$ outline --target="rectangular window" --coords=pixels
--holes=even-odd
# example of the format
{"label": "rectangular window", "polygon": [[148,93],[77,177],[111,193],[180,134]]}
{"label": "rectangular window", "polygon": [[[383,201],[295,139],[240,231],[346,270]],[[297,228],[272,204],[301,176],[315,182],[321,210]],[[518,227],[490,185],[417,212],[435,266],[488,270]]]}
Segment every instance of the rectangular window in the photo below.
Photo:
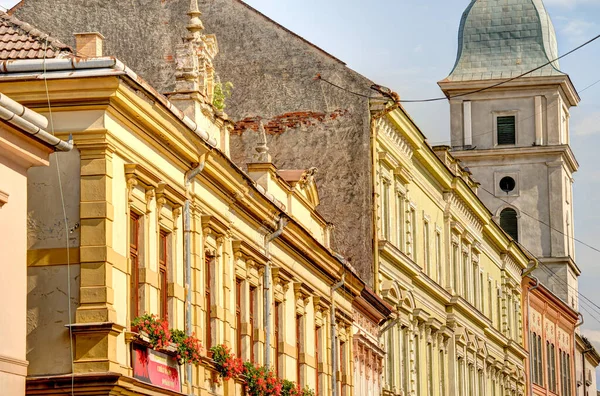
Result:
{"label": "rectangular window", "polygon": [[320,353],[322,345],[321,344],[321,336],[320,338],[321,328],[319,327],[315,327],[315,395],[318,396],[320,392],[319,381],[319,371]]}
{"label": "rectangular window", "polygon": [[426,274],[430,277],[432,277],[431,265],[430,258],[430,245],[429,226],[429,222],[425,221],[424,221],[423,227],[424,245],[424,258],[425,270]]}
{"label": "rectangular window", "polygon": [[501,302],[502,298],[501,289],[497,287],[497,297],[496,299],[497,305],[496,309],[498,328],[501,332],[502,330],[502,311]]}
{"label": "rectangular window", "polygon": [[139,258],[140,254],[139,237],[139,222],[140,216],[133,212],[130,212],[130,261],[131,265],[130,284],[130,312],[131,320],[139,316]]}
{"label": "rectangular window", "polygon": [[[341,374],[339,379],[340,383],[344,384],[343,383],[342,379],[343,377],[346,373],[346,343],[344,342],[340,342],[339,345],[339,370]],[[344,394],[343,390],[341,393]]]}
{"label": "rectangular window", "polygon": [[464,374],[465,376],[464,369],[465,371],[464,364],[464,360],[460,358],[459,357],[458,364],[458,387],[459,387],[458,391],[458,395],[460,396],[464,396],[464,379],[465,381]]}
{"label": "rectangular window", "polygon": [[543,348],[541,339],[541,335],[537,335],[537,339],[536,343],[537,347],[537,362],[538,364],[537,373],[539,384],[543,386],[544,385],[543,372],[543,359],[542,348]]}
{"label": "rectangular window", "polygon": [[566,354],[566,363],[567,381],[567,385],[565,395],[569,395],[571,391],[572,387],[571,378],[571,372],[570,359],[570,355],[568,354]]}
{"label": "rectangular window", "polygon": [[480,312],[484,313],[485,290],[485,286],[484,275],[481,271],[479,274],[479,284],[478,282],[479,290],[479,297],[478,308],[482,311]]}
{"label": "rectangular window", "polygon": [[385,240],[389,240],[390,228],[389,226],[390,222],[389,194],[390,187],[387,181],[382,181],[382,215],[381,219],[382,225],[382,233]]}
{"label": "rectangular window", "polygon": [[433,382],[433,347],[431,343],[428,343],[427,346],[426,354],[427,374],[427,387],[428,391],[427,391],[429,396],[433,396],[434,392],[433,387],[434,389]]}
{"label": "rectangular window", "polygon": [[[235,304],[236,326],[236,353],[237,357],[242,357],[242,323],[241,312],[242,280],[236,277],[235,294]],[[274,330],[277,332],[277,329]]]}
{"label": "rectangular window", "polygon": [[403,246],[404,242],[405,226],[404,201],[404,197],[399,194],[396,197],[396,207],[397,219],[396,217],[397,222],[396,226],[397,230],[397,246],[401,251],[405,251],[405,247]]}
{"label": "rectangular window", "polygon": [[548,352],[548,377],[549,375],[548,382],[550,391],[555,392],[557,391],[556,368],[555,348],[554,344],[547,343]]}
{"label": "rectangular window", "polygon": [[139,244],[140,234],[139,230],[140,226],[139,222],[140,216],[136,213],[130,211],[129,220],[129,256],[131,263],[131,271],[129,285],[131,302],[129,302],[131,319],[132,320],[139,316],[139,307],[140,267],[139,256],[140,258],[140,248]]}
{"label": "rectangular window", "polygon": [[212,287],[211,276],[211,264],[214,259],[214,257],[206,255],[205,258],[205,308],[206,308],[205,315],[205,337],[206,343],[205,347],[207,351],[209,350],[212,345],[211,318],[211,291]]}
{"label": "rectangular window", "polygon": [[488,300],[489,298],[488,304],[488,308],[489,312],[488,313],[488,317],[491,319],[489,320],[493,320],[493,291],[492,282],[489,278],[488,280]]}
{"label": "rectangular window", "polygon": [[411,252],[412,258],[415,263],[417,263],[417,225],[416,210],[412,207],[410,211],[411,215],[411,235],[412,247]]}
{"label": "rectangular window", "polygon": [[467,301],[471,301],[470,288],[471,283],[469,279],[470,277],[470,272],[468,262],[468,255],[469,254],[465,253],[463,255],[463,259],[462,263],[463,267],[463,296]]}
{"label": "rectangular window", "polygon": [[168,318],[168,284],[167,271],[168,249],[168,238],[169,234],[161,229],[159,237],[159,292],[158,290],[159,298],[159,302],[160,318]]}
{"label": "rectangular window", "polygon": [[401,353],[402,359],[402,384],[403,394],[408,394],[409,390],[409,386],[410,380],[409,378],[410,374],[410,366],[409,347],[408,328],[404,327],[401,329],[402,337]]}
{"label": "rectangular window", "polygon": [[459,281],[460,273],[459,252],[459,248],[457,244],[453,244],[453,252],[452,256],[453,264],[453,285],[455,294],[459,294]]}
{"label": "rectangular window", "polygon": [[255,337],[256,322],[255,324],[256,319],[255,315],[256,303],[257,302],[256,298],[257,288],[251,285],[249,296],[249,321],[251,330],[250,339],[250,361],[253,362],[255,361],[255,356],[254,352],[255,342],[254,335]]}
{"label": "rectangular window", "polygon": [[498,116],[496,120],[497,124],[497,141],[498,145],[514,145],[516,142],[515,115],[511,116]]}
{"label": "rectangular window", "polygon": [[472,264],[472,275],[471,279],[472,285],[472,293],[471,300],[473,304],[476,308],[479,308],[479,304],[478,300],[479,296],[479,272],[478,267],[476,264]]}
{"label": "rectangular window", "polygon": [[301,368],[300,364],[301,344],[301,325],[302,315],[296,315],[295,331],[296,339],[296,380],[297,384],[301,384]]}
{"label": "rectangular window", "polygon": [[281,332],[280,328],[281,324],[280,316],[281,302],[276,302],[275,305],[274,316],[275,326],[274,330],[275,346],[275,368],[277,377],[280,377],[280,352],[279,348],[280,342]]}
{"label": "rectangular window", "polygon": [[444,351],[440,349],[439,354],[439,395],[441,396],[445,396],[445,362]]}
{"label": "rectangular window", "polygon": [[440,232],[436,232],[435,236],[436,254],[436,275],[437,283],[442,286],[442,255],[441,236]]}
{"label": "rectangular window", "polygon": [[420,361],[421,359],[420,354],[420,350],[419,339],[417,335],[415,335],[413,340],[414,344],[415,367],[416,379],[416,395],[421,395],[421,372]]}

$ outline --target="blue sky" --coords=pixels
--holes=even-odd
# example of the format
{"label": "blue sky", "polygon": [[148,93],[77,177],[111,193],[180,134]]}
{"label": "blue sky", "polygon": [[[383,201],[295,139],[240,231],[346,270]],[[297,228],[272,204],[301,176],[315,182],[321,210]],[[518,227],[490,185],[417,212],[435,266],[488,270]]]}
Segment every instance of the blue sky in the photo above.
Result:
{"label": "blue sky", "polygon": [[[396,90],[402,99],[417,99],[443,95],[436,83],[447,76],[454,65],[457,47],[457,32],[461,15],[469,0],[380,0],[368,2],[361,0],[245,0],[253,7],[347,63],[349,67],[378,83]],[[594,196],[600,196],[600,174],[597,150],[600,146],[600,82],[581,93],[581,104],[571,110],[571,143],[581,168],[575,175],[575,216],[576,238],[600,249],[600,211],[596,210]],[[544,0],[546,6],[556,28],[560,55],[568,51],[600,33],[600,0]],[[447,101],[422,104],[406,104],[407,109],[432,144],[449,144],[449,114]],[[600,62],[600,39],[560,61],[561,70],[569,74],[576,88],[581,90],[600,79],[597,66]],[[576,260],[583,273],[580,279],[580,292],[600,306],[600,290],[595,283],[600,279],[600,253],[576,243]],[[582,308],[589,309],[597,320],[584,310],[585,320],[583,331],[600,349],[600,309],[595,312],[588,306],[582,304]]]}
{"label": "blue sky", "polygon": [[[402,99],[414,99],[436,97],[442,94],[436,83],[448,75],[455,61],[459,20],[469,0],[429,0],[425,1],[405,0],[245,0],[253,7],[344,61],[353,69],[382,85],[388,86],[399,93]],[[600,82],[581,94],[581,104],[571,112],[571,143],[581,168],[575,175],[575,223],[576,237],[600,249],[600,212],[593,197],[600,197],[600,169],[596,169],[599,157],[596,150],[600,145]],[[600,33],[600,0],[544,0],[556,28],[560,55]],[[405,106],[432,144],[447,144],[449,139],[449,115],[447,102],[411,104]],[[600,40],[561,60],[561,69],[570,75],[577,89],[581,90],[600,79],[597,66],[600,62]],[[584,273],[580,278],[580,291],[600,306],[600,290],[595,282],[600,279],[600,253],[576,243],[577,263]],[[584,332],[600,348],[600,309],[593,313],[597,320],[584,310],[585,317]],[[10,7],[17,1],[0,0],[0,6]]]}

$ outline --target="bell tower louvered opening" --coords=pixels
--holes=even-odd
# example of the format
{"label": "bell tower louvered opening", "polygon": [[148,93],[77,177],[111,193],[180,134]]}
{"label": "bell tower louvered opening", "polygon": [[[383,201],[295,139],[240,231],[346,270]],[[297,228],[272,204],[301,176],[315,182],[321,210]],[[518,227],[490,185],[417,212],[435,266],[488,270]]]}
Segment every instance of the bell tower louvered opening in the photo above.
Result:
{"label": "bell tower louvered opening", "polygon": [[500,225],[502,229],[516,241],[518,241],[518,230],[517,213],[514,209],[506,208],[501,212],[500,217]]}

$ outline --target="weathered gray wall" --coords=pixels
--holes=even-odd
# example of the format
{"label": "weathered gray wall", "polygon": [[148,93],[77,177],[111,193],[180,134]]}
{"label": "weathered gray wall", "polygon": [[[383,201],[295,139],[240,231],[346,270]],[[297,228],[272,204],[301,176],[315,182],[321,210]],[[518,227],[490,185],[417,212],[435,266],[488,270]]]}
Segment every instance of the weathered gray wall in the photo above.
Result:
{"label": "weathered gray wall", "polygon": [[[372,236],[371,205],[372,197],[369,140],[369,119],[367,99],[353,95],[313,79],[317,73],[341,86],[367,94],[371,82],[348,68],[344,64],[313,46],[237,0],[199,0],[206,32],[216,34],[220,51],[216,61],[216,69],[222,81],[231,81],[235,86],[232,97],[228,100],[226,111],[234,120],[257,116],[268,119],[284,113],[312,111],[328,113],[337,110],[348,111],[333,122],[320,123],[304,128],[289,129],[277,136],[269,136],[269,145],[274,162],[280,168],[306,168],[315,166],[320,170],[316,179],[321,199],[320,212],[336,225],[334,248],[349,258],[368,283],[372,282]],[[174,85],[174,47],[186,33],[188,0],[146,0],[124,1],[88,0],[24,0],[15,11],[15,15],[71,45],[75,44],[71,33],[83,31],[99,31],[106,37],[105,54],[115,55],[162,92],[171,91]],[[241,167],[250,158],[256,137],[254,132],[246,131],[240,136],[233,136],[231,142],[232,159]]]}

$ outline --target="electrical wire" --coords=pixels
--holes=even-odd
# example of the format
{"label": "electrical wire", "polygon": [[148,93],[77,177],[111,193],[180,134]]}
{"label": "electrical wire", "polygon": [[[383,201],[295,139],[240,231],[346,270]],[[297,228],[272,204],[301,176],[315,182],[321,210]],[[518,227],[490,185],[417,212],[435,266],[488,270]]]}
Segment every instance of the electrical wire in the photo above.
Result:
{"label": "electrical wire", "polygon": [[[544,225],[550,229],[559,233],[564,236],[577,242],[599,253],[600,253],[600,248],[597,248],[572,236],[566,234],[560,230],[553,227],[546,222],[520,209],[520,213]],[[498,197],[493,193],[483,187],[479,186],[478,188],[486,192],[495,198],[503,202],[512,207],[513,205],[509,202],[503,199]]]}
{"label": "electrical wire", "polygon": [[[517,125],[520,125],[526,121],[540,114],[540,112],[534,112],[533,114],[527,117],[523,118],[519,117]],[[591,88],[600,82],[600,78],[594,82],[588,85],[579,91],[580,94]],[[482,136],[488,135],[495,132],[493,129],[488,131],[472,135],[472,138]],[[451,140],[447,140],[443,141],[427,142],[433,146],[442,144],[447,143],[451,144]],[[548,107],[552,104],[558,100],[558,96],[551,101],[547,103],[546,107]],[[542,108],[541,113],[545,112]],[[462,147],[460,146],[454,146],[457,147]]]}
{"label": "electrical wire", "polygon": [[[470,95],[482,92],[508,83],[532,73],[545,67],[567,56],[597,40],[600,36],[600,34],[560,56],[533,69],[527,71],[519,75],[485,87],[475,90],[459,94],[446,96],[423,99],[403,99],[397,100],[397,103],[425,103],[446,100]],[[384,98],[379,96],[372,96],[359,93],[338,85],[324,78],[319,74],[316,75],[315,80],[323,81],[330,85],[354,95],[370,99],[379,99]]]}
{"label": "electrical wire", "polygon": [[[71,291],[71,275],[70,260],[69,227],[65,204],[64,194],[59,161],[59,157],[58,153],[55,153],[55,157],[61,204],[65,229],[66,258],[67,262],[67,288],[68,310],[68,323],[70,347],[71,369],[71,396],[74,396],[74,355],[72,322]],[[46,65],[48,45],[48,35],[46,35],[45,40],[43,63],[43,77],[49,113],[49,121],[52,135],[55,135],[55,132],[48,85],[47,80]]]}

